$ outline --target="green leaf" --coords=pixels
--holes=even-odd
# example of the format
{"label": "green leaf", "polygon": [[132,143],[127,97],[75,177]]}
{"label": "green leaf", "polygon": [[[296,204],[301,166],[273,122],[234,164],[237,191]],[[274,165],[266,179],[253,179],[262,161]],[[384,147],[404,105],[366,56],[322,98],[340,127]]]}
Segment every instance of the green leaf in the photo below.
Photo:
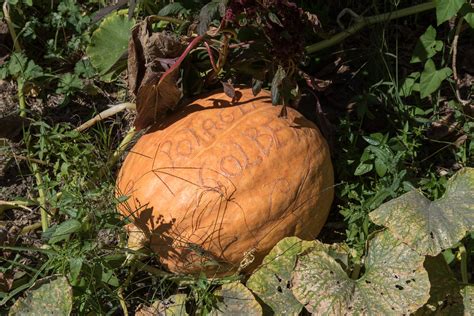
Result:
{"label": "green leaf", "polygon": [[209,25],[218,11],[222,17],[225,12],[225,1],[221,0],[213,0],[202,7],[199,14],[199,23],[197,27],[197,31],[199,35],[203,35],[207,32]]}
{"label": "green leaf", "polygon": [[469,24],[471,28],[474,28],[474,13],[469,13],[465,15],[464,18],[468,24]]}
{"label": "green leaf", "polygon": [[420,90],[421,98],[424,98],[430,95],[438,89],[443,81],[447,78],[452,74],[452,70],[446,66],[438,71],[432,59],[428,59],[425,65],[424,71],[421,73],[420,86]]}
{"label": "green leaf", "polygon": [[247,282],[247,287],[261,299],[266,304],[271,307],[275,314],[280,315],[298,315],[301,311],[303,307],[295,298],[289,286],[291,279],[291,274],[295,265],[297,255],[314,246],[314,242],[304,241],[296,237],[290,237],[282,240],[278,243],[264,259],[260,268],[254,272]]}
{"label": "green leaf", "polygon": [[445,249],[451,248],[466,235],[466,232],[474,230],[474,168],[464,168],[448,181],[446,191],[442,198],[432,202],[428,199],[418,190],[411,191],[395,199],[383,204],[377,209],[369,214],[371,220],[378,225],[385,226],[398,238],[421,254],[435,256]]}
{"label": "green leaf", "polygon": [[80,258],[71,258],[69,261],[69,269],[72,283],[76,283],[78,280],[81,270],[82,270],[83,258],[79,257]]}
{"label": "green leaf", "polygon": [[219,298],[219,302],[216,307],[211,311],[210,315],[262,315],[263,311],[262,308],[253,295],[244,285],[239,282],[232,282],[234,283],[225,284],[218,290],[213,293]]}
{"label": "green leaf", "polygon": [[443,46],[443,42],[439,40],[436,40],[436,29],[430,25],[427,29],[423,35],[421,35],[416,45],[410,62],[415,63],[424,61],[429,58],[433,57],[438,52],[442,50]]}
{"label": "green leaf", "polygon": [[376,172],[379,177],[383,177],[386,173],[388,169],[388,167],[382,159],[376,158],[374,162]]}
{"label": "green leaf", "polygon": [[278,68],[274,76],[272,82],[271,87],[272,105],[276,105],[280,104],[281,94],[280,88],[284,79],[286,76],[286,72],[282,66],[278,64]]}
{"label": "green leaf", "polygon": [[69,219],[71,220],[67,220],[56,226],[54,231],[52,234],[50,240],[49,238],[49,243],[52,244],[56,243],[69,237],[70,235],[71,234],[76,232],[80,230],[82,225],[81,222],[75,219]]}
{"label": "green leaf", "polygon": [[418,72],[413,72],[406,78],[405,78],[400,87],[399,92],[400,96],[405,97],[407,97],[411,95],[413,91],[419,91],[419,83],[417,83],[418,78],[420,77],[420,73]]}
{"label": "green leaf", "polygon": [[464,5],[465,1],[466,0],[436,0],[436,8],[437,24],[439,25],[448,20],[455,15],[456,15],[460,8]]}
{"label": "green leaf", "polygon": [[83,83],[81,79],[76,74],[72,73],[67,73],[60,77],[60,78],[58,86],[57,93],[63,93],[68,95],[83,88]]}
{"label": "green leaf", "polygon": [[365,174],[369,172],[373,169],[373,164],[370,164],[361,162],[357,167],[354,173],[355,176],[359,176]]}
{"label": "green leaf", "polygon": [[37,281],[31,288],[26,291],[26,296],[23,298],[19,298],[11,308],[8,315],[70,315],[72,308],[72,288],[65,277],[61,276],[51,276]]}
{"label": "green leaf", "polygon": [[346,314],[365,315],[386,315],[409,314],[415,311],[428,300],[430,286],[427,273],[423,266],[423,257],[398,240],[386,230],[375,235],[369,242],[368,253],[365,259],[365,273],[357,280],[351,279],[346,272],[334,258],[324,251],[311,251],[299,257],[292,279],[294,295],[306,308],[310,312],[316,315],[342,315]]}
{"label": "green leaf", "polygon": [[113,271],[113,270],[103,267],[101,277],[101,281],[105,283],[114,287],[118,287],[119,285],[119,280]]}
{"label": "green leaf", "polygon": [[163,16],[174,15],[178,15],[182,13],[186,13],[187,11],[187,9],[183,7],[183,5],[179,2],[173,2],[164,6],[158,13],[158,15]]}
{"label": "green leaf", "polygon": [[[113,66],[117,64],[123,55],[127,50],[129,37],[131,33],[131,29],[134,23],[133,21],[128,20],[126,12],[119,11],[109,15],[101,22],[98,29],[94,31],[91,38],[91,42],[87,48],[86,52],[93,66],[98,70],[99,74],[103,76],[113,71]],[[125,69],[125,65],[123,65],[123,69]]]}

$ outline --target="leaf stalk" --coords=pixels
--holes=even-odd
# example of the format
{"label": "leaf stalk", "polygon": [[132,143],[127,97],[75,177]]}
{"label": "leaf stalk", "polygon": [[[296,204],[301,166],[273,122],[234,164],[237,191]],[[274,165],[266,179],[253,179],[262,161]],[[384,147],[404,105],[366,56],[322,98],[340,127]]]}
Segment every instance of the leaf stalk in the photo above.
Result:
{"label": "leaf stalk", "polygon": [[434,1],[430,1],[425,3],[413,6],[395,11],[387,13],[366,17],[359,17],[358,22],[348,29],[336,34],[330,38],[326,40],[307,46],[305,49],[308,54],[312,54],[340,43],[350,36],[353,35],[365,27],[370,25],[388,21],[399,18],[412,15],[433,9],[436,7],[436,3]]}

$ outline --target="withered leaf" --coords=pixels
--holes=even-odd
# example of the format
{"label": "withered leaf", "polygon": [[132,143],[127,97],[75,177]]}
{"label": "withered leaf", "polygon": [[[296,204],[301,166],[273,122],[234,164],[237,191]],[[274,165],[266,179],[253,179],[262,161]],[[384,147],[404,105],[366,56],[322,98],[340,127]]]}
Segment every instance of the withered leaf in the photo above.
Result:
{"label": "withered leaf", "polygon": [[154,123],[177,105],[181,97],[181,92],[177,85],[180,64],[190,49],[185,51],[185,46],[178,38],[167,32],[157,32],[153,33],[151,29],[152,17],[148,17],[132,29],[132,35],[129,42],[128,53],[128,83],[130,92],[137,97],[136,103],[137,107],[137,116],[134,124],[137,130],[143,129]]}
{"label": "withered leaf", "polygon": [[145,74],[145,63],[146,65],[143,49],[142,41],[146,41],[147,33],[146,20],[134,26],[132,30],[131,35],[128,46],[128,87],[131,93],[136,96],[142,79]]}
{"label": "withered leaf", "polygon": [[258,79],[253,78],[252,81],[252,92],[254,96],[258,95],[262,89],[263,81]]}
{"label": "withered leaf", "polygon": [[199,14],[199,23],[197,29],[199,35],[204,35],[208,29],[209,25],[218,11],[221,17],[223,17],[225,13],[225,2],[221,0],[215,0],[210,2],[203,6]]}
{"label": "withered leaf", "polygon": [[229,97],[233,99],[235,98],[235,94],[236,95],[234,86],[229,82],[227,82],[221,81],[221,82],[223,86],[224,93]]}
{"label": "withered leaf", "polygon": [[177,77],[179,73],[179,67],[175,67],[173,71],[166,73],[160,78],[156,76],[140,87],[138,92],[136,104],[137,106],[137,116],[135,120],[134,125],[137,130],[143,129],[155,123],[156,121],[164,116],[168,110],[172,110],[178,103],[181,97],[181,92],[177,85]]}
{"label": "withered leaf", "polygon": [[133,28],[128,47],[128,85],[130,92],[137,97],[140,86],[144,84],[146,78],[154,78],[167,70],[182,53],[186,47],[178,38],[167,32],[159,32],[153,33],[151,29],[152,17],[148,17],[143,21],[139,23]]}
{"label": "withered leaf", "polygon": [[0,272],[0,291],[5,292],[11,291],[10,290],[14,281],[14,274],[10,271],[6,271],[8,272]]}

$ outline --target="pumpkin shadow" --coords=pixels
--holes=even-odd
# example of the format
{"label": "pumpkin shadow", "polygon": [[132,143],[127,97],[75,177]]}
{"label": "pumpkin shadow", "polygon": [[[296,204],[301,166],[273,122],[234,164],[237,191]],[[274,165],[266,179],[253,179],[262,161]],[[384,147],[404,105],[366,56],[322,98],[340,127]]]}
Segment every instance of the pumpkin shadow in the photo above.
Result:
{"label": "pumpkin shadow", "polygon": [[[120,208],[135,225],[145,236],[147,246],[151,252],[156,254],[159,261],[171,270],[186,272],[193,274],[198,274],[202,271],[211,276],[216,276],[236,269],[235,265],[227,262],[224,254],[237,240],[225,239],[221,234],[228,205],[234,202],[232,196],[235,192],[235,186],[229,178],[229,189],[220,182],[213,185],[197,185],[197,198],[189,207],[182,219],[178,222],[176,218],[166,219],[155,209],[147,204],[141,205],[138,199],[125,201],[120,204]],[[133,183],[128,184],[125,195],[130,195],[133,191]],[[190,179],[178,179],[191,184]],[[156,177],[160,170],[152,170]],[[212,253],[205,249],[213,249]],[[167,171],[162,171],[169,175]]]}

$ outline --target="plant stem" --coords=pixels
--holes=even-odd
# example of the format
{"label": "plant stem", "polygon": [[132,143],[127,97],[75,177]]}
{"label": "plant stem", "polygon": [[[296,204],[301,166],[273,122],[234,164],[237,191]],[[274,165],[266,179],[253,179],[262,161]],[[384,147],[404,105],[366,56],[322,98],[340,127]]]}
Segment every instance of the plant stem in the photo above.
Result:
{"label": "plant stem", "polygon": [[135,273],[137,267],[133,266],[128,274],[127,278],[123,284],[119,287],[118,291],[118,295],[120,304],[123,311],[124,316],[128,316],[129,314],[127,306],[123,293],[124,289],[126,289],[130,283]]}
{"label": "plant stem", "polygon": [[468,105],[471,101],[469,100],[464,100],[461,95],[460,90],[460,81],[458,77],[457,68],[457,49],[459,37],[462,29],[462,26],[464,18],[462,17],[461,16],[458,20],[455,30],[455,32],[451,47],[452,61],[453,78],[455,83],[455,94],[458,101],[460,103],[464,106]]}
{"label": "plant stem", "polygon": [[[9,13],[9,8],[8,1],[5,1],[3,5],[3,10],[4,18],[6,22],[11,36],[13,41],[14,45],[15,52],[20,53],[22,50],[21,46]],[[19,103],[19,111],[21,117],[26,117],[26,103],[23,90],[24,90],[24,80],[18,77],[17,82],[17,92]]]}
{"label": "plant stem", "polygon": [[112,106],[106,110],[98,114],[75,129],[77,131],[81,132],[91,127],[98,122],[103,120],[120,112],[126,109],[136,109],[136,105],[133,103],[123,103]]}
{"label": "plant stem", "polygon": [[22,228],[20,234],[25,235],[23,234],[28,234],[28,233],[37,229],[41,227],[42,227],[43,223],[42,222],[38,222],[24,227]]}
{"label": "plant stem", "polygon": [[351,274],[351,279],[356,280],[360,277],[359,276],[361,268],[361,264],[360,262],[356,262],[354,265],[354,268]]}
{"label": "plant stem", "polygon": [[17,94],[19,102],[19,113],[20,117],[26,117],[26,103],[24,93],[24,82],[21,78],[17,79]]}
{"label": "plant stem", "polygon": [[20,208],[32,212],[32,210],[27,206],[31,205],[33,205],[35,204],[29,201],[8,201],[0,200],[0,215],[6,210],[8,210],[16,208]]}
{"label": "plant stem", "polygon": [[461,259],[461,276],[463,284],[468,284],[468,279],[467,260],[467,253],[464,244],[461,244],[459,248],[459,252]]}
{"label": "plant stem", "polygon": [[9,6],[8,1],[5,1],[3,5],[3,10],[4,18],[6,22],[11,36],[13,40],[14,46],[16,52],[21,52],[21,46],[18,40],[18,38],[12,22],[11,19],[9,12]]}
{"label": "plant stem", "polygon": [[430,1],[422,4],[417,5],[403,9],[391,12],[373,16],[365,17],[361,17],[358,22],[351,27],[337,34],[326,40],[307,46],[305,49],[308,54],[311,54],[338,44],[345,40],[348,37],[356,33],[362,29],[366,26],[407,16],[412,15],[433,9],[437,6],[434,1]]}
{"label": "plant stem", "polygon": [[173,23],[180,25],[188,21],[184,20],[183,20],[176,18],[166,16],[152,15],[154,16],[150,16],[150,18],[153,22],[156,21],[165,21]]}
{"label": "plant stem", "polygon": [[45,192],[43,187],[43,183],[39,169],[37,164],[33,162],[34,163],[31,163],[32,170],[34,174],[38,188],[38,193],[39,195],[38,200],[40,208],[41,216],[41,224],[43,232],[47,230],[49,226],[49,221],[48,214],[46,211],[46,197]]}
{"label": "plant stem", "polygon": [[114,165],[123,153],[128,145],[136,134],[136,131],[134,127],[131,127],[115,151],[112,156],[107,163],[107,165],[109,168]]}

